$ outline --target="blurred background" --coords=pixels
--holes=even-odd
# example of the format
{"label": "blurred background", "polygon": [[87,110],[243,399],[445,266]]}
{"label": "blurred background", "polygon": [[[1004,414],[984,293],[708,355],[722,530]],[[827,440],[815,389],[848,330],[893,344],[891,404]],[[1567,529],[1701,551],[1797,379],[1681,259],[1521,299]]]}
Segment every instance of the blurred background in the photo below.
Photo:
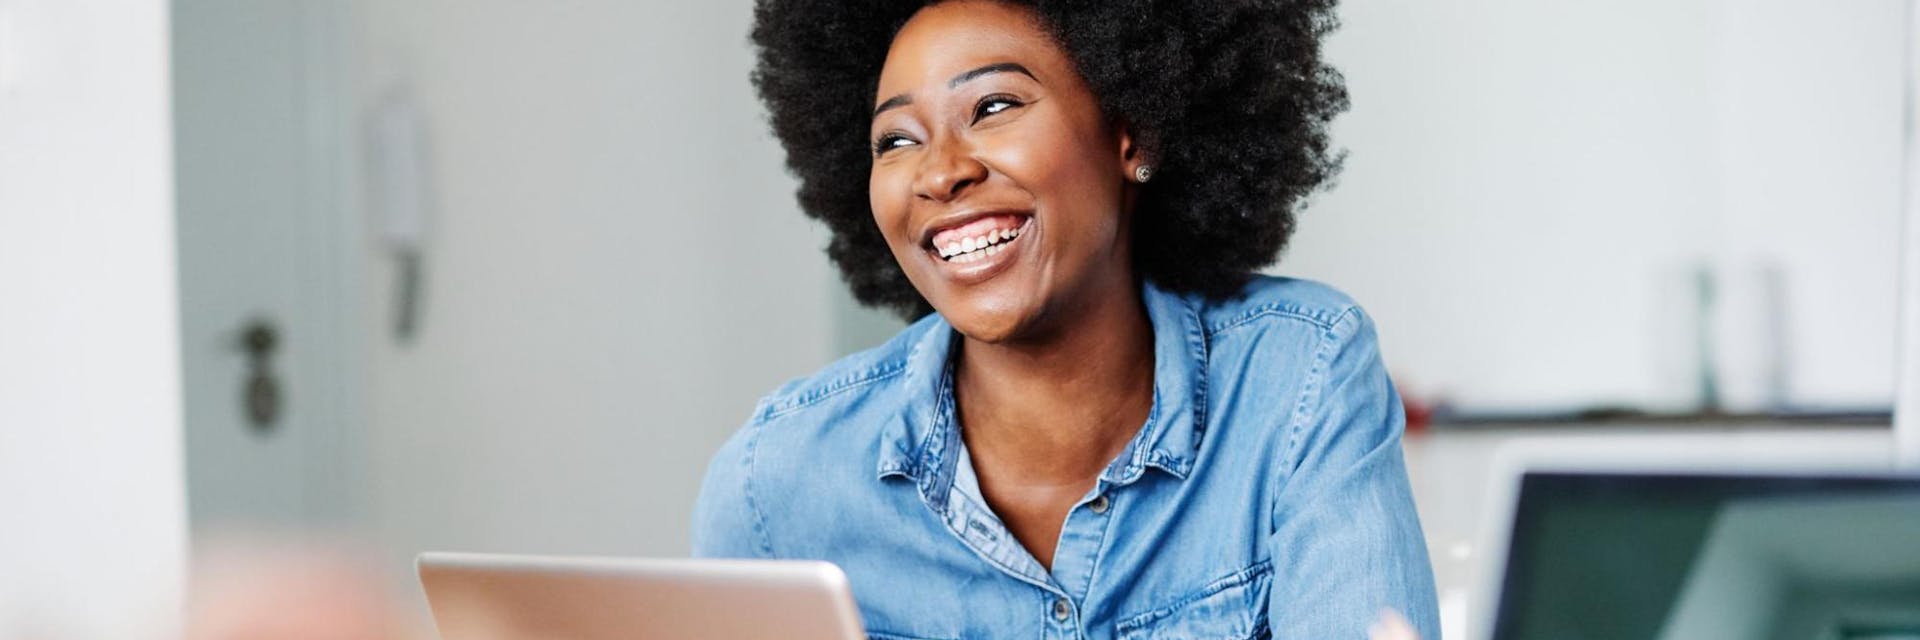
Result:
{"label": "blurred background", "polygon": [[[391,590],[397,618],[424,621],[410,560],[421,550],[684,556],[690,512],[708,457],[773,386],[889,337],[902,322],[853,304],[822,253],[826,231],[803,217],[748,80],[750,4],[560,0],[0,0],[0,637],[148,638],[179,614],[187,577],[207,559],[328,555],[357,558],[348,577]],[[1464,606],[1490,461],[1503,449],[1600,451],[1643,464],[1737,463],[1878,470],[1893,466],[1902,244],[1912,151],[1913,9],[1909,0],[1372,1],[1347,3],[1326,51],[1353,95],[1333,137],[1349,154],[1338,184],[1309,203],[1290,248],[1270,273],[1321,279],[1356,296],[1377,319],[1388,364],[1410,407],[1409,459],[1451,626]]]}

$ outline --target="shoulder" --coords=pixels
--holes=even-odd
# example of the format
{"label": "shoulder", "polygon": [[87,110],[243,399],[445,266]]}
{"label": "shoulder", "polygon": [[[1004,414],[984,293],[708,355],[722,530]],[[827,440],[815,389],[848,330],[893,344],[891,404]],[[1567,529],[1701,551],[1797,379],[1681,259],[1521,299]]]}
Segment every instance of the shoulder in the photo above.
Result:
{"label": "shoulder", "polygon": [[1352,297],[1326,284],[1304,279],[1256,276],[1234,299],[1196,302],[1206,334],[1209,388],[1221,390],[1221,395],[1208,398],[1219,407],[1259,408],[1251,414],[1243,412],[1233,414],[1270,425],[1296,439],[1315,424],[1326,423],[1323,414],[1341,413],[1358,404],[1386,404],[1392,399],[1373,321]]}
{"label": "shoulder", "polygon": [[1374,321],[1352,297],[1324,283],[1295,278],[1259,277],[1248,284],[1239,298],[1211,307],[1208,321],[1209,343],[1214,355],[1228,362],[1259,364],[1239,367],[1232,373],[1241,379],[1238,388],[1274,392],[1271,396],[1294,399],[1284,407],[1289,467],[1312,450],[1323,456],[1336,449],[1351,448],[1352,455],[1362,455],[1385,443],[1396,443],[1404,424],[1400,402],[1387,373]]}
{"label": "shoulder", "polygon": [[1259,275],[1254,277],[1234,296],[1219,300],[1194,300],[1203,326],[1209,338],[1247,334],[1290,332],[1349,339],[1363,335],[1370,336],[1371,321],[1357,302],[1349,295],[1329,285],[1308,279]]}
{"label": "shoulder", "polygon": [[788,443],[812,442],[816,446],[843,441],[871,445],[878,417],[899,411],[905,397],[899,390],[917,350],[924,348],[930,333],[947,329],[936,316],[929,316],[903,329],[884,344],[841,358],[810,375],[789,380],[759,400],[750,418],[727,446],[744,449],[754,446],[755,442],[771,438]]}
{"label": "shoulder", "polygon": [[759,400],[750,418],[732,434],[711,458],[695,509],[694,546],[696,555],[737,557],[773,555],[767,520],[792,494],[805,494],[807,485],[845,486],[873,473],[874,465],[843,464],[851,460],[865,460],[874,456],[881,429],[900,412],[907,397],[902,390],[908,363],[930,333],[947,327],[932,315],[906,328],[884,344],[841,358],[812,374],[786,382]]}
{"label": "shoulder", "polygon": [[759,399],[750,423],[793,422],[808,423],[860,404],[861,400],[903,377],[909,362],[931,332],[946,329],[936,316],[930,315],[909,326],[881,345],[843,357],[810,375],[790,380]]}

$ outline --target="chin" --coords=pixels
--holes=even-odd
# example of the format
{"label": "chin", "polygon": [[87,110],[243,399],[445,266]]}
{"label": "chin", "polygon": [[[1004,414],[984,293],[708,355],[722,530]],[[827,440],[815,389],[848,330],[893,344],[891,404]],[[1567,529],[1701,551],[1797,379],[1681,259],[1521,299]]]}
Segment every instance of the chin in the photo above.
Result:
{"label": "chin", "polygon": [[1028,295],[1012,292],[983,292],[970,295],[954,295],[933,306],[956,331],[969,339],[989,344],[1001,344],[1017,342],[1032,335],[1043,315],[1037,296]]}

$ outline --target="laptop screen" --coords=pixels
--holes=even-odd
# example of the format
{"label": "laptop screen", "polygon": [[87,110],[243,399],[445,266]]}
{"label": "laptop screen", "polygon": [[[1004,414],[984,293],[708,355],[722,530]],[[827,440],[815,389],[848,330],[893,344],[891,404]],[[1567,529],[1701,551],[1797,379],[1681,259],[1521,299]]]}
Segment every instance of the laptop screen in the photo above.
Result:
{"label": "laptop screen", "polygon": [[1522,479],[1492,637],[1498,640],[1625,640],[1718,638],[1888,640],[1920,640],[1920,478],[1528,473]]}

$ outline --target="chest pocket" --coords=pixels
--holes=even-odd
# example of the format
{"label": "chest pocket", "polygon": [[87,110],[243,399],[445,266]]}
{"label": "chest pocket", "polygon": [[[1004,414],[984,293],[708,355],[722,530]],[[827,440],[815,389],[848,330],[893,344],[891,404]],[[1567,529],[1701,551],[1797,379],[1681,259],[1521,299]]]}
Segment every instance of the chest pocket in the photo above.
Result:
{"label": "chest pocket", "polygon": [[1125,618],[1116,625],[1115,632],[1119,640],[1242,640],[1270,638],[1267,610],[1271,583],[1271,565],[1265,561],[1219,580],[1162,608]]}

